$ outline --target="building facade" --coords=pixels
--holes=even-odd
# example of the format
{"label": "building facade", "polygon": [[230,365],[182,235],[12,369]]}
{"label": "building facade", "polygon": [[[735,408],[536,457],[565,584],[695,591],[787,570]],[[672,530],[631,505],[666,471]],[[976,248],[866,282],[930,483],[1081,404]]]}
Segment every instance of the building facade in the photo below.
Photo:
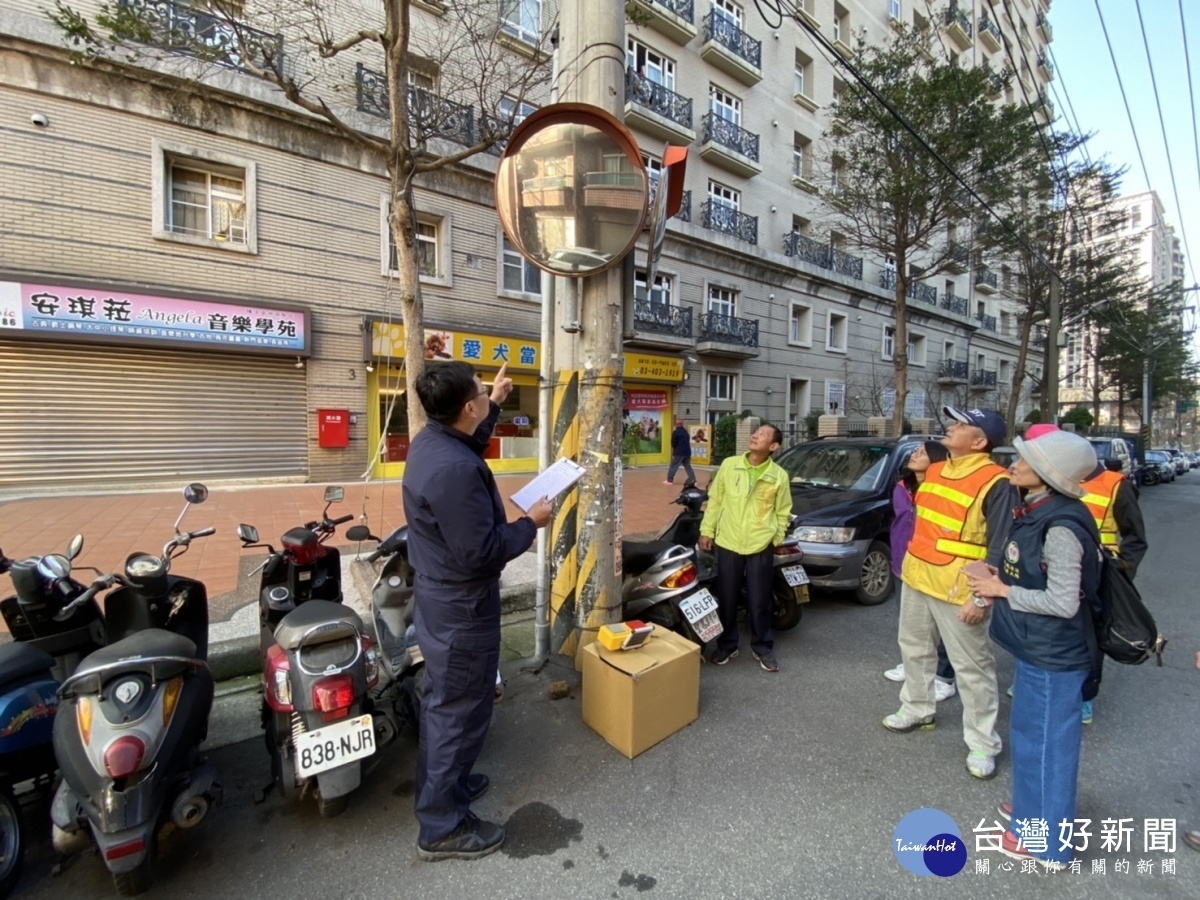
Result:
{"label": "building facade", "polygon": [[[92,67],[72,65],[58,31],[35,0],[0,0],[0,155],[6,170],[0,220],[0,491],[71,485],[174,482],[182,478],[328,480],[402,475],[407,443],[401,351],[403,339],[383,165],[354,142],[242,70],[175,58]],[[643,425],[638,462],[667,462],[672,419],[707,427],[723,414],[748,409],[800,438],[814,412],[878,415],[891,409],[894,267],[848,248],[822,201],[822,136],[844,75],[794,21],[768,28],[752,5],[725,0],[634,0],[646,24],[627,25],[624,117],[653,176],[667,143],[690,146],[683,210],[669,222],[655,284],[646,285],[642,248],[624,364],[627,420]],[[521,258],[501,233],[492,198],[497,153],[482,153],[418,179],[416,188],[427,358],[465,358],[486,380],[506,361],[517,382],[488,455],[496,471],[535,470],[538,422],[539,320],[549,277]],[[908,417],[926,417],[946,401],[1004,407],[1018,352],[1018,320],[1004,269],[985,265],[966,237],[956,270],[910,287]],[[914,0],[803,0],[801,13],[847,55],[856,41],[886,41],[895,21],[926,31],[930,52],[1016,72],[1007,97],[1050,119],[1047,5],[1032,0],[975,0],[947,5]],[[332,82],[339,115],[356,128],[381,133],[387,122],[378,61],[366,51],[312,77]],[[555,9],[549,2],[495,3],[495,40],[513,57],[546,63]],[[451,69],[429,58],[410,75],[410,97],[451,105]],[[435,138],[446,154],[470,145],[484,112],[464,105]],[[154,0],[178,19],[221,39],[221,26],[197,4]],[[520,99],[500,96],[497,109],[515,121],[549,99],[548,78]],[[435,33],[447,17],[438,0],[413,0],[413,29]],[[379,17],[374,4],[361,0],[337,8],[365,24]],[[1037,399],[1022,395],[1019,416]],[[276,40],[299,40],[283,28]]]}

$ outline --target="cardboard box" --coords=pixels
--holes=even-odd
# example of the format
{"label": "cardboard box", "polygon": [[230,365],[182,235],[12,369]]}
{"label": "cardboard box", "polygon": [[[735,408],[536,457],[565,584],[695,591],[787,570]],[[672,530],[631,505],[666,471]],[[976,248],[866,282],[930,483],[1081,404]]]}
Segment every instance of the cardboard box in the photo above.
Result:
{"label": "cardboard box", "polygon": [[627,651],[610,651],[594,642],[583,649],[583,688],[582,709],[583,721],[625,755],[631,759],[698,718],[700,649],[696,644],[659,627],[641,649]]}

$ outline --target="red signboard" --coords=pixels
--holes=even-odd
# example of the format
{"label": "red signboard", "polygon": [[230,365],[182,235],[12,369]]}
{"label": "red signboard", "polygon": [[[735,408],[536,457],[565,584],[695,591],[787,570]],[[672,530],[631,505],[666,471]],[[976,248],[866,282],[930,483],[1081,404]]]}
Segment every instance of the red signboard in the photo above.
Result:
{"label": "red signboard", "polygon": [[667,408],[669,404],[668,392],[664,390],[626,390],[624,399],[623,410],[655,410]]}

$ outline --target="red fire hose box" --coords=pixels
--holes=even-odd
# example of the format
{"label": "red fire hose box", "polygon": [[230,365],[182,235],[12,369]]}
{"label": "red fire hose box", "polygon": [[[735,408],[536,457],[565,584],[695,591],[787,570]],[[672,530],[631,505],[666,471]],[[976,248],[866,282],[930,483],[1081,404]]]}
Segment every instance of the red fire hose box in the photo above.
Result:
{"label": "red fire hose box", "polygon": [[324,448],[344,448],[349,446],[349,434],[350,414],[348,410],[342,409],[318,409],[318,446]]}

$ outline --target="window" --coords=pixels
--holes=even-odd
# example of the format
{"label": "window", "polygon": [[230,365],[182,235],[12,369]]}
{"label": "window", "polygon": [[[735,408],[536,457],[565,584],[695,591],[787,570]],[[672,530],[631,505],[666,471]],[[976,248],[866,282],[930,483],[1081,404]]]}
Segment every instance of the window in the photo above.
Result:
{"label": "window", "polygon": [[828,316],[826,341],[827,351],[846,352],[847,328],[847,320],[846,316],[830,312]]}
{"label": "window", "polygon": [[793,177],[805,180],[809,180],[811,173],[812,162],[811,155],[811,140],[795,131],[793,147]]}
{"label": "window", "polygon": [[155,139],[152,143],[153,160],[152,165],[152,234],[154,238],[216,247],[242,252],[257,253],[255,221],[256,195],[256,164],[220,154],[200,153],[194,150]]}
{"label": "window", "polygon": [[889,0],[888,10],[890,19],[899,20],[901,17],[901,5],[900,0]]}
{"label": "window", "polygon": [[740,208],[740,192],[734,189],[724,186],[717,182],[710,181],[708,187],[708,194],[711,201],[716,204],[732,209],[736,210]]}
{"label": "window", "polygon": [[498,106],[498,112],[501,119],[513,126],[519,124],[536,110],[536,106],[523,100],[519,101],[515,98],[507,96],[501,96]]}
{"label": "window", "polygon": [[926,395],[925,390],[910,390],[905,405],[905,415],[909,420],[925,417]]}
{"label": "window", "polygon": [[882,357],[885,361],[894,359],[895,336],[896,332],[894,326],[884,326],[883,332],[882,349]]}
{"label": "window", "polygon": [[[450,286],[452,282],[449,269],[449,220],[427,213],[419,213],[414,234],[417,247],[419,278],[424,283],[433,283]],[[381,195],[380,204],[382,238],[381,244],[385,249],[383,275],[395,276],[398,270],[397,249],[388,219],[390,206],[386,195]]]}
{"label": "window", "polygon": [[675,90],[675,62],[631,38],[627,38],[627,67],[652,83],[661,85],[670,90]]}
{"label": "window", "polygon": [[708,399],[735,402],[736,376],[728,373],[709,372],[707,377]]}
{"label": "window", "polygon": [[978,353],[976,357],[976,362],[975,366],[977,371],[981,371],[985,369],[986,362],[984,353]]}
{"label": "window", "polygon": [[1131,208],[1131,228],[1139,228],[1141,224],[1141,209],[1138,205]]}
{"label": "window", "polygon": [[535,45],[539,43],[541,28],[541,0],[506,0],[501,12],[501,30],[527,43]]}
{"label": "window", "polygon": [[794,92],[796,96],[812,97],[813,89],[813,63],[811,58],[798,49],[795,52],[794,77]]}
{"label": "window", "polygon": [[800,422],[809,414],[811,401],[810,396],[810,382],[806,379],[792,379],[789,386],[788,427],[788,438],[805,437],[798,434]]}
{"label": "window", "polygon": [[810,347],[812,342],[812,311],[809,307],[793,302],[791,305],[789,321],[789,335],[788,340],[789,344]]}
{"label": "window", "polygon": [[502,237],[502,269],[501,293],[527,299],[540,300],[542,295],[541,272],[536,266],[524,259],[506,237]]}
{"label": "window", "polygon": [[910,365],[922,367],[926,365],[926,340],[925,336],[909,332],[907,336],[908,361]]}
{"label": "window", "polygon": [[639,300],[649,300],[652,305],[659,306],[668,306],[672,305],[673,281],[672,276],[656,273],[654,281],[654,287],[647,298],[646,283],[646,270],[637,269],[634,276],[635,298]]}
{"label": "window", "polygon": [[976,316],[977,320],[982,320],[986,312],[986,303],[983,301],[977,301]]}
{"label": "window", "polygon": [[434,278],[439,277],[438,227],[436,223],[425,221],[417,221],[416,234],[419,270],[422,276]]}
{"label": "window", "polygon": [[742,22],[742,8],[730,0],[713,0],[712,5],[712,11],[715,18],[723,19],[730,24],[740,29]]}
{"label": "window", "polygon": [[707,308],[708,312],[719,316],[732,317],[736,315],[738,292],[727,288],[710,285],[708,289]]}
{"label": "window", "polygon": [[826,381],[825,412],[832,415],[845,414],[845,383],[830,381]]}
{"label": "window", "polygon": [[890,280],[894,282],[896,274],[896,262],[894,257],[889,256],[885,258],[883,268],[888,275]]}
{"label": "window", "polygon": [[741,116],[741,100],[735,96],[714,85],[710,85],[709,100],[709,111],[733,124],[740,126]]}
{"label": "window", "polygon": [[803,235],[808,236],[811,231],[811,221],[801,216],[793,214],[792,219],[792,231],[796,232]]}
{"label": "window", "polygon": [[944,343],[943,355],[943,359],[949,361],[954,361],[956,351],[954,342],[948,341]]}
{"label": "window", "polygon": [[1003,386],[1011,384],[1012,372],[1011,373],[1012,363],[1008,360],[1001,360],[999,363],[998,382],[998,386]]}
{"label": "window", "polygon": [[844,43],[849,40],[851,33],[849,21],[849,15],[845,8],[836,2],[834,6],[833,25],[833,38],[835,42],[839,41]]}
{"label": "window", "polygon": [[844,166],[839,160],[834,159],[831,166],[830,181],[830,189],[834,195],[840,195],[842,192],[842,182]]}

